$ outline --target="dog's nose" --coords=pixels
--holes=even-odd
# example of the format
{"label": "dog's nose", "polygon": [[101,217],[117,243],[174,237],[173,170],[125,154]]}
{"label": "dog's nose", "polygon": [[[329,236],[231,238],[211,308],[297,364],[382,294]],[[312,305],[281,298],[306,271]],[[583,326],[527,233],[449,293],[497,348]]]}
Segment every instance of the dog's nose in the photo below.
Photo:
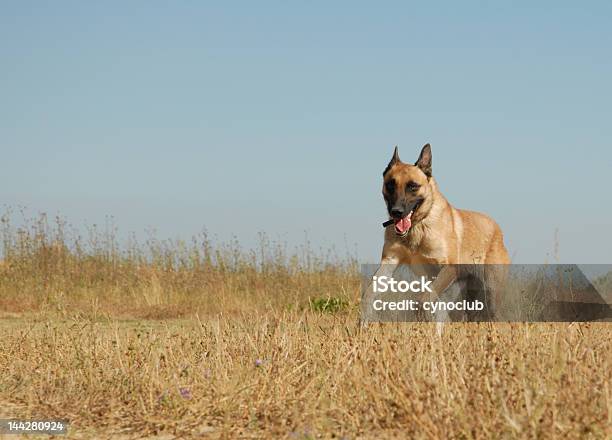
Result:
{"label": "dog's nose", "polygon": [[404,213],[404,212],[402,209],[398,208],[392,208],[391,212],[391,216],[395,218],[402,218]]}

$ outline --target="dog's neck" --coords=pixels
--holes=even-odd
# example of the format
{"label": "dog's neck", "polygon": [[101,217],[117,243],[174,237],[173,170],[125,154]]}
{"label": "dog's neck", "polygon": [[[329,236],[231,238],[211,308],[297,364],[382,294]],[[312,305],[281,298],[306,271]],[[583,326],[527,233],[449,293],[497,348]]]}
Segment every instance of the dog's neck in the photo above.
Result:
{"label": "dog's neck", "polygon": [[446,206],[450,204],[438,189],[437,183],[432,176],[430,182],[432,194],[421,207],[422,210],[417,221],[413,224],[405,238],[408,248],[413,252],[417,251],[431,230],[435,230],[435,225],[440,219],[441,213],[446,212]]}

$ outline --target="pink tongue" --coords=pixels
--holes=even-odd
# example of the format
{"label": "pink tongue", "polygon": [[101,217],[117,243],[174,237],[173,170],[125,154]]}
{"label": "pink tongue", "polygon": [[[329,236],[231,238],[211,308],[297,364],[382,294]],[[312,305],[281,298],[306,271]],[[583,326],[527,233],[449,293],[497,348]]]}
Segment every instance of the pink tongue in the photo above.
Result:
{"label": "pink tongue", "polygon": [[410,212],[407,216],[395,222],[395,228],[398,233],[403,234],[411,227],[411,218],[412,212]]}

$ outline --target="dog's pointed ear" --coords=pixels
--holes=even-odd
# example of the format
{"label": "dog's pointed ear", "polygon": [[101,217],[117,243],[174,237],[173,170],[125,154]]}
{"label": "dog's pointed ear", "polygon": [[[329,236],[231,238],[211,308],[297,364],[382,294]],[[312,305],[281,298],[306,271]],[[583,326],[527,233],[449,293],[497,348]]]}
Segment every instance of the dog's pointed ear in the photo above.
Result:
{"label": "dog's pointed ear", "polygon": [[397,163],[401,162],[399,157],[398,146],[396,145],[395,147],[393,156],[385,169],[383,173],[383,176],[389,171],[391,167]]}
{"label": "dog's pointed ear", "polygon": [[419,157],[415,163],[415,165],[419,167],[428,177],[432,177],[432,158],[431,147],[428,142],[422,149]]}

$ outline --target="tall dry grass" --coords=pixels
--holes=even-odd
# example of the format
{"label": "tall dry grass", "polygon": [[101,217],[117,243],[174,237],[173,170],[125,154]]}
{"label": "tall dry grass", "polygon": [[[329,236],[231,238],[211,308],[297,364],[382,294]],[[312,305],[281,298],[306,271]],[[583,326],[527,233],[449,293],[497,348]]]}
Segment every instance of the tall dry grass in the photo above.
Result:
{"label": "tall dry grass", "polygon": [[292,250],[260,233],[259,247],[254,250],[244,250],[236,238],[228,243],[214,244],[205,231],[188,242],[180,240],[161,240],[151,234],[141,243],[132,235],[122,247],[118,242],[116,227],[88,227],[84,235],[58,217],[50,220],[45,214],[21,221],[19,227],[13,225],[11,216],[6,214],[0,218],[3,262],[0,266],[0,310],[13,313],[56,312],[67,315],[77,312],[92,313],[124,318],[175,318],[199,312],[204,313],[252,312],[256,310],[284,309],[308,307],[311,299],[329,297],[340,298],[354,303],[358,296],[359,280],[356,258],[350,256],[340,257],[334,250],[314,251],[308,241]]}
{"label": "tall dry grass", "polygon": [[119,246],[114,228],[90,229],[83,237],[60,219],[50,221],[44,216],[16,227],[6,215],[2,221],[3,262],[0,266],[0,398],[0,417],[55,417],[71,419],[71,438],[139,438],[161,434],[168,438],[446,438],[469,439],[494,438],[610,438],[612,422],[612,333],[609,324],[451,324],[439,338],[433,325],[419,324],[357,326],[359,281],[355,259],[314,252],[306,245],[292,252],[262,236],[262,245],[255,251],[241,249],[236,242],[217,246],[203,234],[190,242],[150,240]]}

